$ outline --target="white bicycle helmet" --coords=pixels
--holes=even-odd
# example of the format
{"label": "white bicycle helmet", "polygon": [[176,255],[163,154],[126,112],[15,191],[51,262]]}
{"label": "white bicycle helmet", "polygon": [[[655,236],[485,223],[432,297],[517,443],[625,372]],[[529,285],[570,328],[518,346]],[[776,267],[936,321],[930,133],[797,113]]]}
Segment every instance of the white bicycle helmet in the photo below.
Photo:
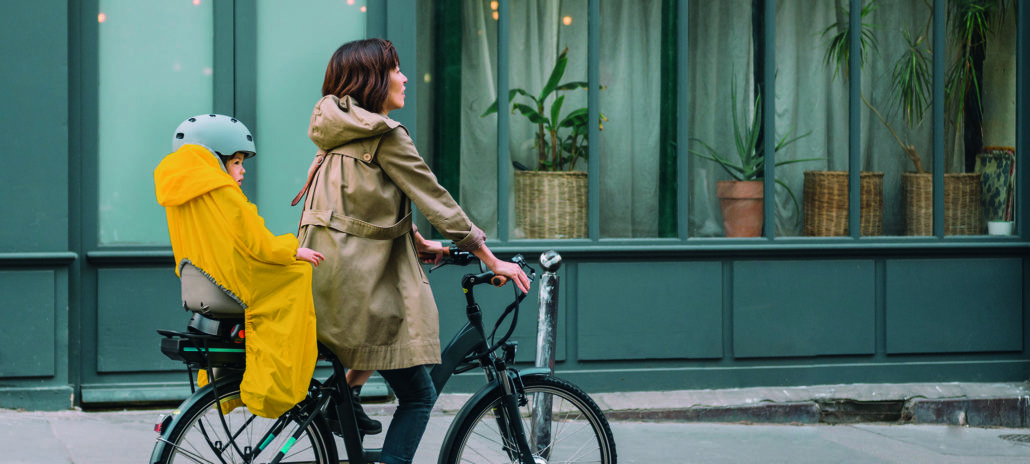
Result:
{"label": "white bicycle helmet", "polygon": [[243,153],[245,158],[250,158],[256,155],[255,145],[251,134],[247,127],[240,121],[229,116],[214,114],[204,114],[191,117],[182,122],[175,131],[172,143],[172,151],[178,150],[183,144],[195,144],[204,146],[220,156],[231,156],[238,152]]}

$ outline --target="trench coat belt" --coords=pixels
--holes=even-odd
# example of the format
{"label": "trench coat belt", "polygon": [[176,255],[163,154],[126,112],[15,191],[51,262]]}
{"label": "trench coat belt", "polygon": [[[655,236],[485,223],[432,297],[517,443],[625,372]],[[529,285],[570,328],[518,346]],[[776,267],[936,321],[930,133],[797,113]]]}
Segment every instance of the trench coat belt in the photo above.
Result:
{"label": "trench coat belt", "polygon": [[332,211],[307,210],[302,213],[301,226],[308,225],[324,226],[348,234],[365,238],[379,240],[391,240],[404,235],[412,230],[412,214],[409,210],[407,215],[395,224],[385,227],[379,226],[348,216],[337,214]]}

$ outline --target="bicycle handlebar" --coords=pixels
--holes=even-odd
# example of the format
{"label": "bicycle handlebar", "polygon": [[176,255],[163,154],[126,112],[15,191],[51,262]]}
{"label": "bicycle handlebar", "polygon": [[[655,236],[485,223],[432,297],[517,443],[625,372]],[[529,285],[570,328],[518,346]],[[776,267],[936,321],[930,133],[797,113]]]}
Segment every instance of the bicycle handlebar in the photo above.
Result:
{"label": "bicycle handlebar", "polygon": [[[479,261],[473,253],[452,246],[445,249],[441,261],[429,270],[431,271],[446,265],[452,265],[465,266],[470,264],[474,261]],[[524,258],[520,255],[516,255],[510,260],[524,269],[528,269],[527,276],[531,283],[535,278],[535,270],[525,262]],[[503,287],[509,280],[506,276],[494,275],[488,279],[491,284],[497,287]],[[434,254],[419,253],[419,258],[425,260],[432,260],[436,258]],[[480,261],[481,266],[481,271],[488,272]]]}

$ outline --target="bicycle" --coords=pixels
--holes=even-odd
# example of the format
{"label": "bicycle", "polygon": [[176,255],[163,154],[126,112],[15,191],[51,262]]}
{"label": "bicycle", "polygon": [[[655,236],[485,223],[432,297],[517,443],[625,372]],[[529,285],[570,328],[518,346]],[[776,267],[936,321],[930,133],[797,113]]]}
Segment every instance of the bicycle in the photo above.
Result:
{"label": "bicycle", "polygon": [[[313,378],[306,398],[277,419],[267,419],[250,414],[240,399],[239,386],[244,365],[242,318],[215,314],[208,310],[183,304],[195,312],[186,332],[158,331],[162,336],[162,352],[172,359],[185,362],[192,389],[194,369],[206,368],[216,379],[196,390],[170,415],[163,417],[154,429],[160,433],[150,460],[151,464],[188,463],[340,463],[334,433],[342,437],[348,464],[377,463],[382,449],[364,449],[345,379],[345,368],[329,350],[319,346],[319,357],[332,363],[332,373],[324,382]],[[564,462],[617,463],[614,436],[604,414],[588,394],[569,382],[551,375],[548,368],[513,368],[517,343],[509,341],[517,323],[519,305],[527,295],[515,288],[515,297],[498,318],[489,338],[484,328],[482,312],[475,299],[473,288],[487,282],[499,287],[505,283],[504,276],[496,276],[480,263],[480,274],[465,274],[460,282],[466,298],[467,321],[442,351],[442,362],[429,371],[438,393],[452,376],[480,367],[487,381],[459,410],[445,436],[437,462],[444,464],[465,462],[538,464]],[[452,246],[439,265],[466,265],[479,261],[473,255]],[[520,255],[511,260],[523,267],[532,281],[536,272]],[[509,314],[512,319],[505,333],[494,342],[498,329]]]}

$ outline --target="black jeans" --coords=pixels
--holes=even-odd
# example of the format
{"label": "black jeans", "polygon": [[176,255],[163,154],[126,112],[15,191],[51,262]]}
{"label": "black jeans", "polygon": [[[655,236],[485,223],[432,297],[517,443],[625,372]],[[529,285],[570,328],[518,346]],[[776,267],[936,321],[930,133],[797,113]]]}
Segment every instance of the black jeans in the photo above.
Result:
{"label": "black jeans", "polygon": [[394,370],[379,370],[380,374],[393,390],[398,399],[398,405],[388,429],[383,445],[381,456],[382,462],[388,464],[411,464],[414,456],[428,423],[431,411],[437,399],[437,393],[426,368],[420,365],[407,368]]}

